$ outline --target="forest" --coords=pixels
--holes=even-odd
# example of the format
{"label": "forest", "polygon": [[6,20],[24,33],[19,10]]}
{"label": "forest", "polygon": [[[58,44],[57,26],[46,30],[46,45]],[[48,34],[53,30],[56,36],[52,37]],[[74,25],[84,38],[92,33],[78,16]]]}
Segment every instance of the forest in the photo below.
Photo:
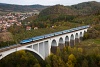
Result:
{"label": "forest", "polygon": [[[74,47],[66,46],[61,50],[60,50],[58,46],[57,51],[54,55],[52,52],[50,56],[49,56],[44,60],[40,60],[34,57],[34,55],[30,52],[22,50],[9,55],[1,60],[0,61],[0,67],[100,67],[100,8],[100,3],[98,2],[94,2],[94,1],[92,2],[87,2],[76,5],[68,6],[67,7],[62,5],[57,5],[49,7],[41,11],[39,15],[33,16],[28,18],[23,21],[22,20],[23,26],[17,27],[19,26],[13,26],[8,29],[9,32],[12,33],[13,37],[13,41],[9,42],[3,42],[0,45],[0,47],[4,46],[8,46],[12,44],[16,43],[17,44],[21,40],[32,37],[41,35],[50,33],[55,32],[72,28],[85,25],[90,25],[90,29],[89,27],[87,34],[86,32],[85,34],[82,41],[80,43],[76,43]],[[26,26],[32,26],[32,30],[28,31],[25,30]],[[40,29],[35,30],[33,29],[34,27],[38,27]],[[28,22],[30,22],[30,24],[27,23]],[[24,24],[26,23],[28,24],[26,25]],[[8,45],[7,43],[8,43],[10,44]],[[51,27],[54,26],[53,28]]]}

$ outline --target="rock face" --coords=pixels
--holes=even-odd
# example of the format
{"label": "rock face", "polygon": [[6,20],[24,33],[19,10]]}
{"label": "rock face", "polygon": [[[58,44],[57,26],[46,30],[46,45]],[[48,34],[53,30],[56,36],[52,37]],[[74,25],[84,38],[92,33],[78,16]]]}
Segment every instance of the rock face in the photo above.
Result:
{"label": "rock face", "polygon": [[13,37],[11,33],[9,32],[4,32],[0,33],[0,41],[5,41],[3,42],[8,41],[13,41]]}

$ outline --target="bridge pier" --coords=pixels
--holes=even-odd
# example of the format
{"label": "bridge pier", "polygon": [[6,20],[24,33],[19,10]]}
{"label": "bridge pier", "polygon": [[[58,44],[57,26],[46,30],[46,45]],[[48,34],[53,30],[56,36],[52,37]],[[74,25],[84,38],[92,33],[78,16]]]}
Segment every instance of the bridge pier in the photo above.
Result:
{"label": "bridge pier", "polygon": [[34,44],[33,47],[33,49],[37,51],[38,53],[39,51],[39,44]]}
{"label": "bridge pier", "polygon": [[49,54],[50,56],[49,51],[49,44],[47,40],[46,42],[45,40],[44,45],[45,51],[44,49],[45,53],[45,57],[47,57]]}
{"label": "bridge pier", "polygon": [[42,41],[40,44],[39,42],[39,52],[44,58],[45,55],[44,44]]}

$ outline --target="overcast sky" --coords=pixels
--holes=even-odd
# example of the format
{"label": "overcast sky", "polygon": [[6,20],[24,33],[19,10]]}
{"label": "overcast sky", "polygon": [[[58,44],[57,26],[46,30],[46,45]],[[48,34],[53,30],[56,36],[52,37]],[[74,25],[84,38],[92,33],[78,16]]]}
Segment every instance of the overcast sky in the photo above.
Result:
{"label": "overcast sky", "polygon": [[59,4],[66,5],[70,5],[77,4],[82,2],[95,1],[100,2],[100,0],[0,0],[0,3],[5,3],[12,4],[25,5],[31,5],[35,4],[46,5],[54,5]]}

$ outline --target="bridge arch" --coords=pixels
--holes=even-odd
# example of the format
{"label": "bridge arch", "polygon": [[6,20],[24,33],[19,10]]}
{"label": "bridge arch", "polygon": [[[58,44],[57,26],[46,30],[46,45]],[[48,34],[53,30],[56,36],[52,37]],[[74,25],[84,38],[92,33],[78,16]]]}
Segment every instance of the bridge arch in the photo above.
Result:
{"label": "bridge arch", "polygon": [[57,46],[57,43],[55,39],[53,41],[52,39],[51,46]]}
{"label": "bridge arch", "polygon": [[65,48],[64,47],[64,41],[62,37],[61,38],[60,36],[59,41],[58,47],[61,49]]}
{"label": "bridge arch", "polygon": [[54,40],[52,40],[51,45],[51,52],[55,54],[57,50],[57,45],[58,47],[57,42],[54,38]]}
{"label": "bridge arch", "polygon": [[75,43],[79,43],[80,41],[79,33],[76,33],[75,36]]}
{"label": "bridge arch", "polygon": [[61,44],[65,43],[64,42],[62,37],[60,37],[59,42]]}
{"label": "bridge arch", "polygon": [[5,53],[2,57],[1,59],[2,59],[11,54],[17,51],[23,50],[26,50],[34,53],[38,55],[39,57],[40,55],[40,59],[41,57],[44,61],[45,58],[40,54],[36,51],[34,49],[26,48],[19,49],[17,50],[17,47],[14,51],[10,51]]}
{"label": "bridge arch", "polygon": [[70,39],[70,45],[71,47],[75,45],[75,40],[74,42],[75,38],[74,34],[71,34]]}
{"label": "bridge arch", "polygon": [[77,32],[75,35],[75,38],[79,38],[79,34]]}
{"label": "bridge arch", "polygon": [[29,51],[36,53],[39,57],[40,56],[44,61],[45,58],[39,53],[33,49],[27,48],[23,49]]}
{"label": "bridge arch", "polygon": [[74,40],[74,36],[75,38],[74,34],[71,34],[70,39],[70,40]]}
{"label": "bridge arch", "polygon": [[66,36],[65,39],[65,46],[69,46],[69,44],[70,40],[68,36]]}
{"label": "bridge arch", "polygon": [[80,42],[81,40],[82,42],[83,38],[85,31],[84,30],[80,32]]}
{"label": "bridge arch", "polygon": [[83,37],[83,33],[81,31],[80,33],[80,37]]}

